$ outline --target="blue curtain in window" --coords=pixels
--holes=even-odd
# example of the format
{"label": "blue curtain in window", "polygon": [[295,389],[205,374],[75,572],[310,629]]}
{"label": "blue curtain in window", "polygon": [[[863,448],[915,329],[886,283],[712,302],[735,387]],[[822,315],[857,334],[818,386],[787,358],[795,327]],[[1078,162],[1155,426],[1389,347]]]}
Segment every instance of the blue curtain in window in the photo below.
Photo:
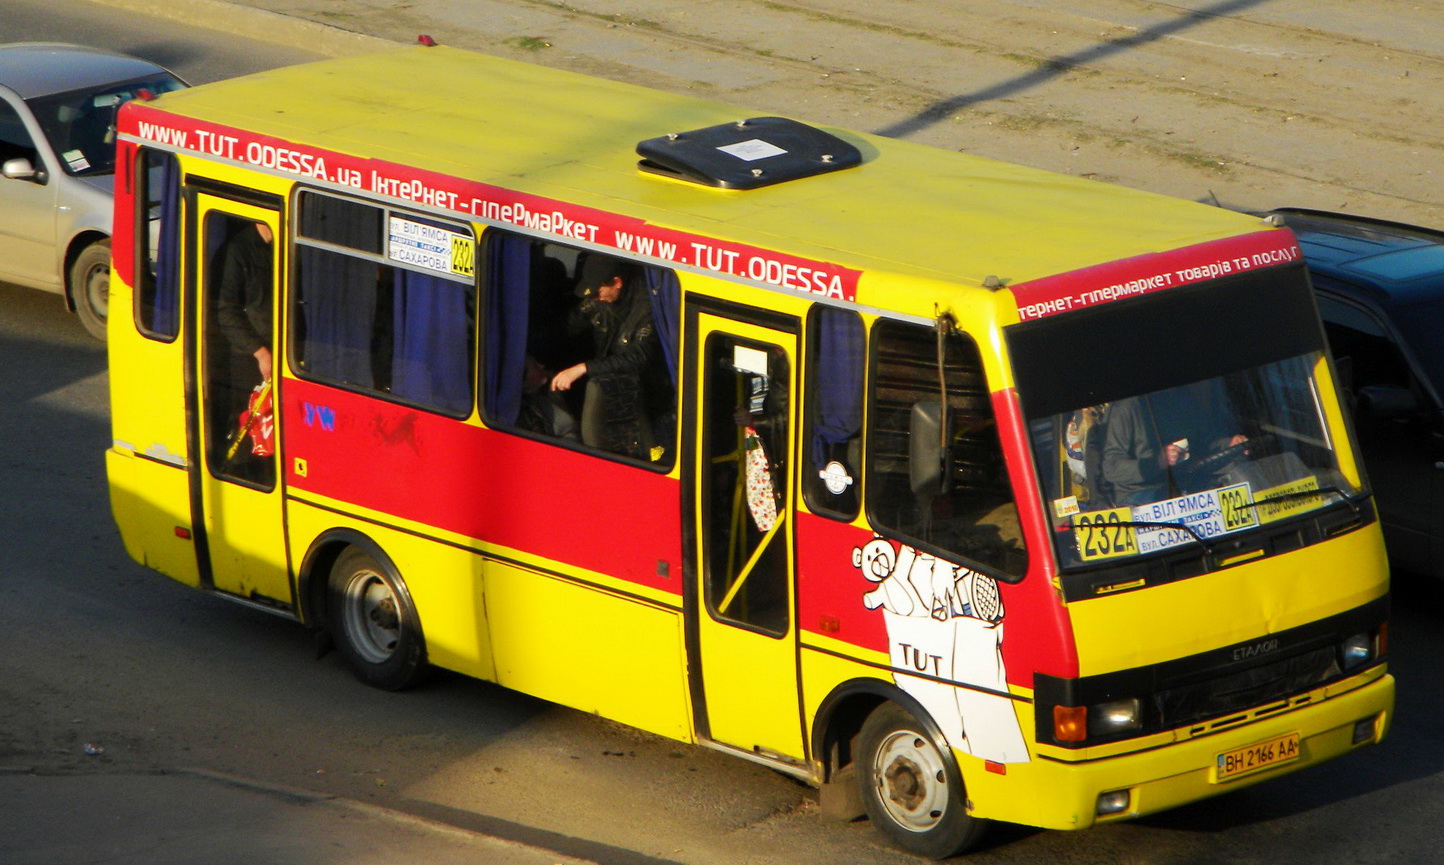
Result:
{"label": "blue curtain in window", "polygon": [[299,304],[305,334],[301,360],[308,373],[340,383],[370,388],[375,386],[371,363],[373,330],[376,320],[378,264],[325,250],[301,246],[297,248]]}
{"label": "blue curtain in window", "polygon": [[468,414],[471,406],[471,316],[467,314],[469,286],[430,274],[398,269],[394,273],[394,345],[392,363],[392,393],[399,397],[433,406],[452,414]]}
{"label": "blue curtain in window", "polygon": [[673,387],[677,384],[677,358],[680,286],[675,273],[670,270],[648,266],[643,272],[651,306],[654,327],[661,343],[662,353]]}
{"label": "blue curtain in window", "polygon": [[485,378],[485,403],[488,416],[497,422],[508,425],[516,423],[520,413],[527,342],[531,272],[531,241],[514,235],[495,234],[487,248],[487,294]]}
{"label": "blue curtain in window", "polygon": [[865,332],[860,318],[853,312],[828,307],[819,309],[816,315],[814,335],[817,341],[816,360],[819,369],[812,376],[816,390],[817,412],[811,451],[814,467],[821,469],[829,459],[829,446],[847,442],[859,434],[862,426],[863,382],[865,363]]}
{"label": "blue curtain in window", "polygon": [[151,332],[173,338],[178,332],[179,274],[179,162],[172,156],[165,156],[160,167],[160,206],[158,232],[159,237],[155,263],[155,292]]}

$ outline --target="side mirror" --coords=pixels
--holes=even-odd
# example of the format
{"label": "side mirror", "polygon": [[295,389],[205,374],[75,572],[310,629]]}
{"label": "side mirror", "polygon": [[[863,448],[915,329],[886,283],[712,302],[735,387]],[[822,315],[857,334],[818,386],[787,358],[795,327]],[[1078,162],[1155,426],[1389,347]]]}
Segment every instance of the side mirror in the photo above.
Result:
{"label": "side mirror", "polygon": [[47,173],[42,170],[37,170],[29,159],[21,157],[7,160],[0,167],[0,174],[8,179],[19,180],[25,180],[41,184],[47,183]]}
{"label": "side mirror", "polygon": [[915,495],[924,496],[935,495],[945,491],[946,471],[946,456],[941,445],[944,418],[940,402],[935,399],[915,402],[911,408],[909,434],[909,473],[910,487]]}
{"label": "side mirror", "polygon": [[1378,419],[1397,419],[1415,416],[1420,410],[1420,403],[1413,391],[1406,387],[1382,385],[1373,385],[1360,388],[1357,397],[1357,410],[1360,415]]}

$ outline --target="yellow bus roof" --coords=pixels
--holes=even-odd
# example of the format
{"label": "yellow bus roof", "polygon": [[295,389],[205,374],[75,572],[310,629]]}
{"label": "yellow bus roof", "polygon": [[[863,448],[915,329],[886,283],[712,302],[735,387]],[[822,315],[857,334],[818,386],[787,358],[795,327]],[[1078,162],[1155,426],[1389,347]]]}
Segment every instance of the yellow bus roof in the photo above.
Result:
{"label": "yellow bus roof", "polygon": [[635,146],[641,140],[737,120],[750,114],[724,104],[450,48],[414,46],[376,54],[282,68],[163,95],[153,105],[169,113],[358,157],[382,160],[644,220],[649,223],[868,271],[885,271],[976,285],[992,274],[1009,284],[1263,229],[1262,221],[1216,207],[874,135],[828,129],[863,151],[862,166],[748,191],[717,189],[640,172]]}

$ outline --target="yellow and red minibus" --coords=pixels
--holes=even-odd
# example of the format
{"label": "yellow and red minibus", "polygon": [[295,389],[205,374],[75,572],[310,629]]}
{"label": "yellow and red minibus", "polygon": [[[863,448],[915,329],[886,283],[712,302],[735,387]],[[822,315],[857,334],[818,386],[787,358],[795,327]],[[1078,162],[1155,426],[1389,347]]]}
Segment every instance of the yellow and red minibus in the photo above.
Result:
{"label": "yellow and red minibus", "polygon": [[259,73],[131,103],[121,113],[110,328],[113,440],[106,459],[114,514],[130,556],[180,582],[323,629],[364,681],[397,690],[433,665],[755,761],[819,786],[825,814],[869,818],[897,845],[938,858],[967,848],[991,820],[1070,830],[1145,814],[1264,781],[1381,741],[1392,714],[1394,682],[1387,670],[1388,577],[1378,521],[1294,236],[1283,226],[1223,209],[593,78],[441,47],[417,46]]}

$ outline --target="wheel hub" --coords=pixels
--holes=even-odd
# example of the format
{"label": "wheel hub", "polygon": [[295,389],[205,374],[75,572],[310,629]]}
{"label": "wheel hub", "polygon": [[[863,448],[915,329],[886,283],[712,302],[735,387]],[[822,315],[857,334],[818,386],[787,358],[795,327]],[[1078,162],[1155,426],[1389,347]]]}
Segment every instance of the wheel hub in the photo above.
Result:
{"label": "wheel hub", "polygon": [[343,620],[353,646],[370,663],[383,663],[394,653],[399,643],[401,622],[398,603],[391,589],[379,575],[364,572],[355,575],[347,586],[344,603]]}
{"label": "wheel hub", "polygon": [[880,800],[889,817],[898,825],[912,832],[926,832],[937,826],[942,820],[948,806],[947,774],[943,757],[930,740],[914,732],[897,731],[887,738],[877,752],[875,776]]}
{"label": "wheel hub", "polygon": [[909,810],[914,810],[926,795],[925,781],[920,774],[920,769],[915,762],[905,758],[898,758],[888,769],[885,776],[887,781],[889,798]]}

